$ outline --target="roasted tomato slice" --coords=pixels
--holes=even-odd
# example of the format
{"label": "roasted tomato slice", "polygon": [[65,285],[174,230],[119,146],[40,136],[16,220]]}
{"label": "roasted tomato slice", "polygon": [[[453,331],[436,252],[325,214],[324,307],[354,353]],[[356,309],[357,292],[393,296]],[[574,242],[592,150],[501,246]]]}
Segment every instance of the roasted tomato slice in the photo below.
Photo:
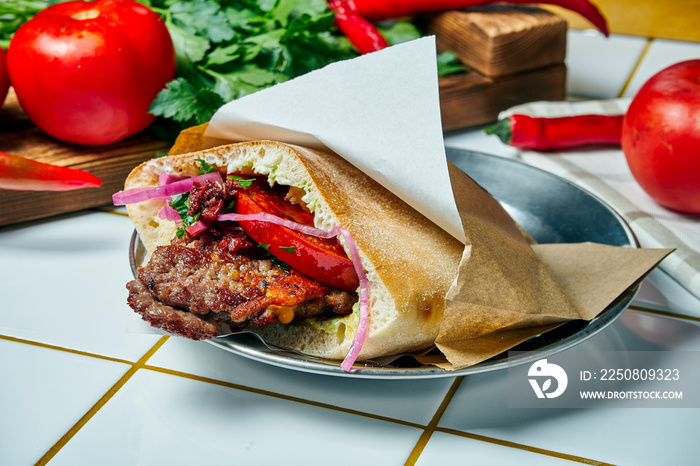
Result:
{"label": "roasted tomato slice", "polygon": [[[239,224],[246,234],[259,243],[267,245],[268,252],[301,273],[328,285],[348,291],[356,291],[359,281],[351,261],[336,238],[326,239],[313,236],[271,223],[256,221],[240,221]],[[305,211],[300,206],[286,201],[283,193],[268,186],[264,181],[257,179],[252,185],[239,191],[235,209],[238,214],[267,213],[313,227],[313,214]]]}

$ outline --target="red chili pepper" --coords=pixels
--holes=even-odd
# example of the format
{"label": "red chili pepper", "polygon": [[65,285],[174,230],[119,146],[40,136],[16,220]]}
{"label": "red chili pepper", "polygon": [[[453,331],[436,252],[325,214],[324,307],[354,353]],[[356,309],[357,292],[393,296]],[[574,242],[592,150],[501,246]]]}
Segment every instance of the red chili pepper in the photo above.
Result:
{"label": "red chili pepper", "polygon": [[[499,0],[347,0],[347,7],[354,13],[371,21],[378,21],[423,13],[461,9],[499,2]],[[558,6],[576,12],[589,21],[607,37],[609,34],[607,21],[598,8],[588,0],[543,0],[539,1],[529,0],[509,0],[504,3],[525,4],[546,4]]]}
{"label": "red chili pepper", "polygon": [[535,117],[519,114],[515,114],[483,129],[486,134],[496,135],[506,144],[523,149],[545,150],[564,149],[588,145],[620,145],[623,115],[602,115],[594,114],[548,118]]}
{"label": "red chili pepper", "polygon": [[359,50],[361,54],[365,54],[386,48],[388,44],[386,40],[375,26],[369,21],[363,17],[351,11],[347,6],[346,2],[339,0],[328,0],[329,8],[334,11],[335,17],[335,22],[337,26],[354,46]]}
{"label": "red chili pepper", "polygon": [[64,191],[92,187],[97,187],[101,186],[101,180],[94,175],[82,170],[48,164],[21,157],[0,152],[0,189],[36,191]]}

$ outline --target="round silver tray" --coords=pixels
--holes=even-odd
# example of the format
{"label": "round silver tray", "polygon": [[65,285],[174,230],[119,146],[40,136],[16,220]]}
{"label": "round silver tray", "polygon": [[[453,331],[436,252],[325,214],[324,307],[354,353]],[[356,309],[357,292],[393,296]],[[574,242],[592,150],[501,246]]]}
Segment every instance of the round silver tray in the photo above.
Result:
{"label": "round silver tray", "polygon": [[[517,161],[471,151],[447,148],[447,157],[497,199],[514,219],[539,243],[578,243],[587,241],[617,246],[638,247],[637,239],[624,219],[605,203],[588,192],[557,176]],[[412,357],[401,357],[387,365],[357,362],[351,372],[342,371],[339,361],[324,360],[268,346],[256,335],[248,332],[214,338],[208,342],[224,350],[267,364],[310,373],[359,378],[386,379],[451,377],[504,369],[514,365],[529,363],[565,350],[579,344],[607,327],[627,308],[638,291],[638,287],[627,292],[591,321],[572,321],[526,341],[511,349],[518,356],[510,356],[505,352],[479,364],[455,371],[448,371],[432,366],[419,365]],[[143,247],[135,231],[130,246],[130,262],[133,274],[143,252]]]}

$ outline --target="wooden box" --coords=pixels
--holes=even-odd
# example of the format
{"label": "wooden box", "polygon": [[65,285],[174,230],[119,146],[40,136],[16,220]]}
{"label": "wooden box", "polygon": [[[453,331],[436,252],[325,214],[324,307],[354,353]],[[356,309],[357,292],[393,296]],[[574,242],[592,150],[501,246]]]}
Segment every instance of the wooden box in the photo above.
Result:
{"label": "wooden box", "polygon": [[440,95],[442,111],[443,128],[447,131],[495,121],[499,112],[519,104],[540,100],[556,101],[565,99],[566,75],[565,63],[567,25],[564,19],[540,8],[496,4],[462,11],[449,11],[429,16],[424,19],[427,32],[436,36],[438,51],[453,51],[468,68],[467,72],[440,78]]}

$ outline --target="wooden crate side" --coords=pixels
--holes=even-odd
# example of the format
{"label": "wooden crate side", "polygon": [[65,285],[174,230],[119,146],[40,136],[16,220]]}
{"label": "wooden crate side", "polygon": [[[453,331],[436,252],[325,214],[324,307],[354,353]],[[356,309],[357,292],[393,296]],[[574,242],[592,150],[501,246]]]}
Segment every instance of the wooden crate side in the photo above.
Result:
{"label": "wooden crate side", "polygon": [[564,19],[540,8],[497,5],[490,5],[463,11],[450,11],[430,16],[427,20],[428,33],[436,35],[438,51],[452,50],[464,64],[486,76],[501,76],[544,67],[564,62],[566,54],[566,41],[567,25]]}
{"label": "wooden crate side", "polygon": [[443,130],[448,131],[492,122],[497,119],[498,113],[516,105],[528,102],[544,100],[549,101],[560,101],[565,99],[566,66],[561,64],[513,75],[491,78],[472,73],[441,78],[440,95]]}

